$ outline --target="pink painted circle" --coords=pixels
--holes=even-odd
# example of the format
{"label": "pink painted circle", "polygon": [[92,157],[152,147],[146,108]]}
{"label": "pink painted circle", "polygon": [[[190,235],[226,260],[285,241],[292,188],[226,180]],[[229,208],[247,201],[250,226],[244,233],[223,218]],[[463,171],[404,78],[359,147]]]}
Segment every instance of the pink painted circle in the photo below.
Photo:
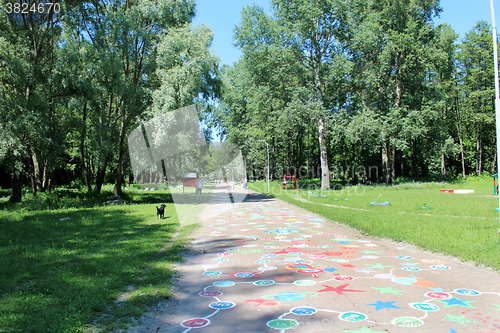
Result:
{"label": "pink painted circle", "polygon": [[354,279],[353,277],[349,276],[337,276],[333,278],[335,279],[333,280],[342,281],[350,281]]}
{"label": "pink painted circle", "polygon": [[181,326],[185,327],[186,328],[201,328],[209,325],[210,324],[210,320],[203,318],[192,318],[181,322]]}

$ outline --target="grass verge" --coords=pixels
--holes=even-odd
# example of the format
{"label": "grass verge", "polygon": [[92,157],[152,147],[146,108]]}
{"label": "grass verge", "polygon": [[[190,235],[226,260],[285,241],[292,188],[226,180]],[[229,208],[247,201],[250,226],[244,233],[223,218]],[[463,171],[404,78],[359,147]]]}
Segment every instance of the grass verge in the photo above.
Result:
{"label": "grass verge", "polygon": [[[171,296],[171,280],[175,275],[174,264],[180,260],[189,240],[189,235],[197,226],[191,225],[180,228],[173,204],[167,204],[164,220],[156,219],[156,204],[102,205],[100,200],[91,208],[93,199],[83,203],[70,197],[66,202],[60,195],[60,203],[52,203],[57,209],[27,209],[21,204],[5,206],[0,212],[0,255],[3,259],[0,274],[0,330],[11,332],[78,332],[93,331],[108,332],[124,327],[161,300]],[[27,200],[30,208],[45,206],[36,200],[44,200],[40,197]],[[138,193],[129,193],[133,197],[146,202],[151,199]],[[161,194],[146,194],[157,196]]]}
{"label": "grass verge", "polygon": [[[498,197],[493,195],[493,181],[488,177],[484,178],[473,178],[466,181],[450,183],[440,182],[421,183],[419,182],[405,183],[390,187],[382,186],[357,186],[343,187],[337,186],[335,190],[323,192],[318,188],[318,180],[298,182],[301,187],[300,191],[280,190],[280,181],[271,182],[271,195],[287,202],[319,214],[329,219],[352,227],[366,234],[414,244],[423,249],[457,257],[465,261],[470,261],[500,270],[500,250],[499,217],[495,209],[498,205]],[[267,194],[267,182],[257,182],[249,185],[252,190]],[[441,193],[440,189],[474,189],[474,193],[464,194]],[[382,203],[389,202],[388,206],[371,205],[372,202]]]}

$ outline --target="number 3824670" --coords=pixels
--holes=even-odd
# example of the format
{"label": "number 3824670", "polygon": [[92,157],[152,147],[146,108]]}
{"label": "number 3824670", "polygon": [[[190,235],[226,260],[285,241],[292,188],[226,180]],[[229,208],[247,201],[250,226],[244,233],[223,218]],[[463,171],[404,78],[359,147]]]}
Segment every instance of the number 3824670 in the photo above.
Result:
{"label": "number 3824670", "polygon": [[31,3],[26,2],[22,3],[17,2],[13,3],[9,2],[5,4],[5,9],[8,14],[14,13],[16,14],[23,13],[21,14],[38,13],[40,14],[53,12],[56,13],[60,13],[61,7],[59,3],[46,2],[46,3]]}

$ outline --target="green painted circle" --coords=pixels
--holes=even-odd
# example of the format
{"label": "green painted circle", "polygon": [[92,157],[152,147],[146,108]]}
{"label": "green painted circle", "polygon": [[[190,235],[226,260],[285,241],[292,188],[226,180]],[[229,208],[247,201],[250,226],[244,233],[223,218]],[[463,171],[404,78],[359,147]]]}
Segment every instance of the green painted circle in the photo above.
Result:
{"label": "green painted circle", "polygon": [[287,329],[294,328],[299,325],[298,321],[291,319],[275,319],[267,322],[267,326],[271,328],[278,329]]}

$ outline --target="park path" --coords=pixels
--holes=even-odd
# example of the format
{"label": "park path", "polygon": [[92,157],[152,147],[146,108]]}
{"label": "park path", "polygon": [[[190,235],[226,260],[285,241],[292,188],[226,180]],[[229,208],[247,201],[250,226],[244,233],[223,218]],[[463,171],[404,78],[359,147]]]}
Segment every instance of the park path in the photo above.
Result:
{"label": "park path", "polygon": [[[500,273],[461,262],[457,259],[423,251],[411,245],[365,236],[357,231],[281,201],[250,191],[243,202],[231,204],[223,198],[228,197],[225,188],[217,187],[213,195],[215,204],[210,207],[212,213],[195,235],[191,252],[178,267],[181,277],[178,281],[175,299],[158,305],[157,309],[142,318],[143,324],[128,331],[129,333],[144,332],[174,332],[207,333],[244,332],[248,333],[273,332],[474,332],[490,333],[500,332]],[[232,191],[242,193],[241,186]]]}

